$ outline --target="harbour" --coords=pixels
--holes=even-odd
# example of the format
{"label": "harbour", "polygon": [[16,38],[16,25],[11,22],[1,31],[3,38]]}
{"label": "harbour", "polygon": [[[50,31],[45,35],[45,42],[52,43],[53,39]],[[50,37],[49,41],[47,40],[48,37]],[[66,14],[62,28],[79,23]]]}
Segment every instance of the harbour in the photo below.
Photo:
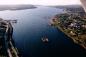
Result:
{"label": "harbour", "polygon": [[[0,49],[1,51],[0,51],[0,55],[1,57],[19,57],[18,52],[14,42],[15,43],[12,37],[12,34],[13,34],[13,28],[11,22],[7,20],[3,20],[2,18],[0,18],[0,35],[1,37],[0,37]],[[3,48],[5,48],[5,50]],[[6,52],[6,53],[5,52]],[[4,53],[5,53],[5,54]]]}
{"label": "harbour", "polygon": [[[65,56],[76,56],[80,57],[80,56],[84,57],[85,56],[85,52],[84,48],[83,48],[76,44],[66,35],[58,29],[49,25],[50,21],[51,18],[57,14],[63,13],[63,10],[61,9],[48,7],[42,6],[38,6],[38,8],[34,9],[20,10],[16,11],[18,10],[14,11],[0,11],[0,17],[7,20],[13,19],[17,19],[17,23],[16,24],[12,24],[13,28],[13,38],[16,46],[19,51],[23,57],[51,57],[55,56],[53,57],[58,56],[58,57]],[[48,38],[49,41],[46,43],[42,41],[42,38]]]}

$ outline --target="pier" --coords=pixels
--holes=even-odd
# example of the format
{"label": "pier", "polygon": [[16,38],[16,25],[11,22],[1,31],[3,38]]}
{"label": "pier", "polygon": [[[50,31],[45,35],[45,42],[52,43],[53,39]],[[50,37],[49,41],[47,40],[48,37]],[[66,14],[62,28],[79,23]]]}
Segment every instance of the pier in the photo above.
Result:
{"label": "pier", "polygon": [[[19,53],[15,45],[15,43],[12,36],[13,32],[13,28],[11,23],[12,19],[11,21],[7,20],[2,20],[4,19],[0,18],[0,57],[19,57]],[[15,22],[15,21],[16,20],[12,21]]]}

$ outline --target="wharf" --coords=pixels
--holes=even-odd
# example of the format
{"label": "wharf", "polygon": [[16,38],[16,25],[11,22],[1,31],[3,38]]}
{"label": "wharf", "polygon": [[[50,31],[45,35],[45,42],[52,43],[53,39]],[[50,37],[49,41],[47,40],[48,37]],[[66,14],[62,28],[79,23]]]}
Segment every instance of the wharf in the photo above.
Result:
{"label": "wharf", "polygon": [[15,43],[12,36],[13,34],[13,28],[11,22],[12,21],[6,20],[2,20],[4,19],[0,18],[0,57],[19,57],[19,53],[15,45]]}

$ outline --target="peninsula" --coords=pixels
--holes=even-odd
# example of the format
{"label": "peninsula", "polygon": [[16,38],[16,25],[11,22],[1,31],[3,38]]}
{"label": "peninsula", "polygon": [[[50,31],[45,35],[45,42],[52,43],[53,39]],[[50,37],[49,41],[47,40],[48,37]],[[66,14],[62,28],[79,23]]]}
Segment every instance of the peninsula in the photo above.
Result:
{"label": "peninsula", "polygon": [[0,5],[0,11],[7,10],[22,10],[27,9],[31,9],[38,8],[36,6],[32,5],[28,5],[24,4],[26,5]]}
{"label": "peninsula", "polygon": [[53,17],[51,21],[51,26],[53,26],[59,29],[63,32],[76,43],[80,45],[86,49],[86,14],[82,8],[68,8],[65,10],[66,12],[62,14],[59,14]]}

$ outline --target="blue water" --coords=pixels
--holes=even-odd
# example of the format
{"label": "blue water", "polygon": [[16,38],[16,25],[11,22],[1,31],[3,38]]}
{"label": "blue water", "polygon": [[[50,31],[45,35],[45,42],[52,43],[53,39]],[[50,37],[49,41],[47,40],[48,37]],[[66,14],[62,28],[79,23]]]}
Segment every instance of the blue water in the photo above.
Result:
{"label": "blue water", "polygon": [[[13,37],[16,44],[16,46],[19,50],[22,56],[25,57],[59,57],[70,56],[68,57],[73,56],[84,57],[86,53],[86,52],[83,48],[78,45],[73,43],[74,42],[63,33],[60,30],[50,26],[49,24],[50,20],[54,15],[58,14],[63,13],[63,10],[61,9],[46,7],[42,6],[34,9],[21,10],[11,11],[8,10],[6,11],[0,11],[0,17],[6,19],[17,19],[18,21],[18,23],[14,24],[13,25],[14,28]],[[41,40],[41,39],[44,35],[45,36],[49,38],[49,42],[47,43],[43,43]]]}

